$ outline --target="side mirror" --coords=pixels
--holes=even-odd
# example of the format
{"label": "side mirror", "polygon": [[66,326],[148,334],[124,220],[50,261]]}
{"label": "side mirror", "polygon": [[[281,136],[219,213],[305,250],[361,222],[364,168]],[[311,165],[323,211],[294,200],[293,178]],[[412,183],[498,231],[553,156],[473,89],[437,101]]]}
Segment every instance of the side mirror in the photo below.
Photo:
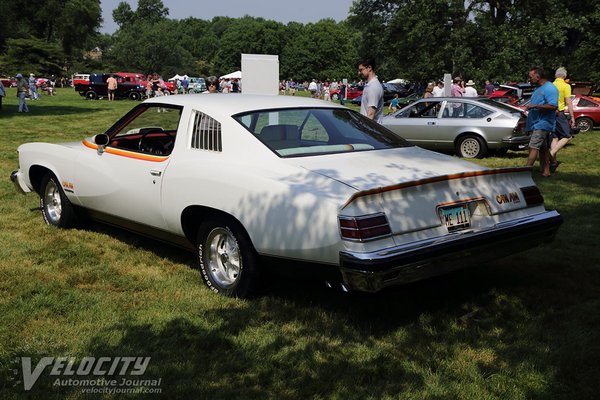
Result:
{"label": "side mirror", "polygon": [[97,134],[99,135],[95,135],[93,139],[95,144],[99,146],[98,147],[97,151],[99,155],[103,154],[105,150],[106,145],[108,145],[109,141],[110,140],[108,135],[106,134]]}

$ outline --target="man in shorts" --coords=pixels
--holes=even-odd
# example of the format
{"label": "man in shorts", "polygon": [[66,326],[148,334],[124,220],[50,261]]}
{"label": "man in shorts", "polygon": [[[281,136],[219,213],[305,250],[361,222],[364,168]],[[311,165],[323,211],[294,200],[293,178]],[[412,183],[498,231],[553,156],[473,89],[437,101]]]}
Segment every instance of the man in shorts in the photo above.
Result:
{"label": "man in shorts", "polygon": [[113,74],[106,80],[107,86],[108,98],[109,102],[114,100],[114,95],[117,88],[117,81]]}
{"label": "man in shorts", "polygon": [[567,71],[564,67],[559,67],[555,73],[555,81],[552,83],[557,87],[559,95],[558,100],[558,109],[556,117],[556,126],[554,131],[550,136],[551,140],[550,151],[550,167],[551,173],[555,171],[559,163],[556,158],[556,154],[573,138],[571,134],[571,128],[575,127],[573,104],[571,97],[571,86],[565,82]]}
{"label": "man in shorts", "polygon": [[548,81],[544,71],[541,67],[533,67],[529,72],[529,81],[536,88],[532,95],[530,103],[527,106],[528,114],[526,131],[532,131],[529,146],[529,154],[527,162],[527,166],[533,166],[538,156],[540,157],[540,165],[543,176],[550,177],[550,170],[548,141],[550,133],[554,131],[556,119],[556,111],[558,107],[558,90],[552,83]]}

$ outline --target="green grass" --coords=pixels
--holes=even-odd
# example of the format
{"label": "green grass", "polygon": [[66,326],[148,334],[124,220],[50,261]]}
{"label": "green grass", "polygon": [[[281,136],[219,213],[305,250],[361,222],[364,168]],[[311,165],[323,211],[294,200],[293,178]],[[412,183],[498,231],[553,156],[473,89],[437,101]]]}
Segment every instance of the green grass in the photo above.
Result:
{"label": "green grass", "polygon": [[[87,101],[70,90],[59,90],[59,96],[29,103],[31,112],[27,115],[16,114],[17,100],[10,88],[0,115],[0,194],[1,198],[0,289],[0,398],[84,398],[78,388],[55,389],[47,368],[32,392],[25,393],[19,381],[17,357],[32,356],[34,364],[43,356],[140,356],[153,357],[143,379],[162,379],[162,395],[139,396],[141,398],[262,399],[597,399],[600,368],[600,253],[597,248],[600,231],[600,200],[599,131],[580,135],[558,155],[563,163],[555,175],[545,180],[536,169],[533,174],[546,199],[547,208],[558,208],[565,220],[555,242],[487,265],[371,295],[342,293],[325,289],[320,283],[275,279],[264,296],[250,300],[227,299],[213,294],[200,283],[193,255],[100,224],[73,230],[57,230],[44,225],[35,195],[18,196],[7,176],[17,167],[16,149],[20,143],[35,141],[59,142],[77,140],[101,132],[137,103],[129,101]],[[483,165],[498,167],[525,165],[525,152],[510,152],[506,157],[478,160]]]}

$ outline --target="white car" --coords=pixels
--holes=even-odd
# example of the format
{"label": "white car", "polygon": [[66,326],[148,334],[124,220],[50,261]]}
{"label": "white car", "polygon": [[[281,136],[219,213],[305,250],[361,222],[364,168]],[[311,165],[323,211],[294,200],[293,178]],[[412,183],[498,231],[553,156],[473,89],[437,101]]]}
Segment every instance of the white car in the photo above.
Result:
{"label": "white car", "polygon": [[490,169],[413,146],[387,129],[344,107],[314,99],[278,96],[200,94],[149,99],[138,105],[104,133],[69,144],[29,143],[18,147],[20,168],[10,176],[19,191],[39,193],[42,214],[47,224],[66,228],[85,216],[181,246],[197,253],[202,279],[212,291],[232,296],[247,296],[256,289],[260,275],[300,267],[313,276],[341,284],[345,289],[374,292],[390,285],[414,281],[526,249],[552,238],[562,220],[558,212],[545,210],[542,196],[531,178],[531,168]]}

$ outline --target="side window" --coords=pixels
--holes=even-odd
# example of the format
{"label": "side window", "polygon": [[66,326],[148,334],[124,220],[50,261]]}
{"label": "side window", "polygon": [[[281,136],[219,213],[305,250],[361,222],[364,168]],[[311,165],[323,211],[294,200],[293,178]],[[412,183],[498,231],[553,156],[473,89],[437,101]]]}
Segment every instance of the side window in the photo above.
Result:
{"label": "side window", "polygon": [[406,108],[395,116],[398,118],[436,118],[438,114],[440,106],[440,102],[436,101],[427,102],[423,102],[417,103],[412,106]]}
{"label": "side window", "polygon": [[579,106],[577,107],[598,107],[598,105],[586,99],[582,98],[580,98],[577,105]]}
{"label": "side window", "polygon": [[466,118],[466,108],[467,104],[460,102],[454,102],[448,101],[446,105],[442,114],[442,118]]}
{"label": "side window", "polygon": [[181,115],[181,108],[172,106],[149,105],[134,117],[118,129],[116,133],[112,135],[109,145],[113,147],[157,155],[169,155],[173,148]]}
{"label": "side window", "polygon": [[213,118],[199,111],[195,111],[194,122],[191,141],[191,148],[196,149],[221,152],[222,150],[222,143],[221,124]]}
{"label": "side window", "polygon": [[465,104],[465,111],[466,109],[465,117],[468,118],[483,118],[493,113],[493,111],[487,109],[476,105],[469,104]]}

